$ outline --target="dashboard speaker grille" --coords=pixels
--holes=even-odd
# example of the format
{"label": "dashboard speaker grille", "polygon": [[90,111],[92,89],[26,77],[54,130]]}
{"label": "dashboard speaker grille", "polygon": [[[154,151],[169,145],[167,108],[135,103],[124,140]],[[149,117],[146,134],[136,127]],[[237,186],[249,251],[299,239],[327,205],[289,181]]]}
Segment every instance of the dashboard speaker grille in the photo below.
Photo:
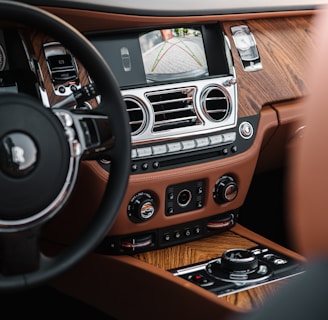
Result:
{"label": "dashboard speaker grille", "polygon": [[230,113],[231,108],[230,105],[230,100],[228,97],[228,95],[224,89],[217,86],[211,86],[204,89],[202,94],[201,101],[204,113],[205,113],[208,119],[213,120],[218,122],[224,120]]}
{"label": "dashboard speaker grille", "polygon": [[195,111],[194,103],[195,93],[196,91],[195,87],[188,87],[186,88],[182,88],[166,90],[148,93],[146,95],[152,106],[154,111],[155,120],[154,122],[153,131],[155,132],[190,126],[196,125],[201,123]]}

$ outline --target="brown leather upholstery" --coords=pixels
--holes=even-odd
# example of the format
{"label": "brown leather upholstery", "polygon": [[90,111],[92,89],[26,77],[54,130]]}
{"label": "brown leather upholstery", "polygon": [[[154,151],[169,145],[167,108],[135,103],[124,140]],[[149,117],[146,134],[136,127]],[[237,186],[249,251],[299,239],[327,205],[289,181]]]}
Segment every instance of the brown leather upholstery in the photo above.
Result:
{"label": "brown leather upholstery", "polygon": [[309,94],[304,101],[305,112],[301,123],[306,125],[304,132],[290,148],[288,175],[288,186],[289,206],[288,210],[290,222],[289,228],[294,244],[299,251],[308,258],[309,262],[307,271],[301,275],[291,279],[279,292],[267,301],[262,307],[248,315],[240,317],[234,320],[287,320],[291,319],[306,320],[310,319],[321,320],[327,319],[328,311],[327,297],[328,293],[328,165],[328,147],[326,141],[328,137],[328,37],[328,7],[321,12],[316,21],[319,32],[316,36],[315,52],[309,52],[312,56],[312,65],[308,73]]}
{"label": "brown leather upholstery", "polygon": [[328,33],[328,8],[319,14],[316,21],[319,31],[316,36],[315,52],[309,52],[312,56],[312,65],[310,70],[308,70],[308,82],[309,96],[304,100],[305,114],[304,122],[306,126],[304,134],[302,138],[298,140],[296,147],[290,156],[289,169],[290,174],[288,182],[290,206],[288,211],[290,212],[290,228],[295,245],[298,250],[308,258],[312,258],[322,256],[328,252],[328,146],[327,142],[328,138]]}

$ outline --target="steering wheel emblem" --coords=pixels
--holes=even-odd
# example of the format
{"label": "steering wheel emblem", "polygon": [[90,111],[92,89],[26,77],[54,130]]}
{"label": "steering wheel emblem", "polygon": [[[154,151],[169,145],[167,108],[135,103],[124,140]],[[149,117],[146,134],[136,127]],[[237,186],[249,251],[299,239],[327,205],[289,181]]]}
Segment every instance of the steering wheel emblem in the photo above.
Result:
{"label": "steering wheel emblem", "polygon": [[12,162],[18,165],[23,164],[26,162],[24,155],[24,149],[19,146],[13,146],[11,150],[12,158]]}
{"label": "steering wheel emblem", "polygon": [[34,142],[31,137],[24,133],[16,132],[5,135],[1,140],[0,145],[0,169],[8,175],[14,177],[20,177],[25,176],[31,172],[34,169],[37,162],[37,148]]}

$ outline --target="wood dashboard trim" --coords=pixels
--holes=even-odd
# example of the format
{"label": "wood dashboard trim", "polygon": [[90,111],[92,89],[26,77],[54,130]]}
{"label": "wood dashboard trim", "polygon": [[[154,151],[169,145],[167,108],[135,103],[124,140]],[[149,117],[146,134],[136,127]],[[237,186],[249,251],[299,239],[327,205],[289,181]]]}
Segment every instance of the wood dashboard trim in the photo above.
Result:
{"label": "wood dashboard trim", "polygon": [[[238,85],[239,117],[241,117],[259,112],[263,106],[271,104],[286,102],[304,97],[307,93],[307,80],[304,72],[311,64],[311,56],[308,55],[309,50],[314,48],[313,39],[313,35],[315,31],[312,25],[313,16],[300,16],[296,17],[278,17],[266,19],[257,19],[233,21],[223,23],[224,32],[228,35],[231,44]],[[245,72],[242,67],[238,54],[233,41],[230,28],[236,25],[243,25],[246,24],[254,35],[262,62],[263,69],[255,72]]]}

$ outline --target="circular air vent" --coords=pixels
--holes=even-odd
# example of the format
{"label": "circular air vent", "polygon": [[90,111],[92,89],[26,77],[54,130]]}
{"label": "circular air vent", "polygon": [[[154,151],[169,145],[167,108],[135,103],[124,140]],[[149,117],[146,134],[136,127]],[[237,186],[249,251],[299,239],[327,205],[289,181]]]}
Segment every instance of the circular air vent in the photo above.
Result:
{"label": "circular air vent", "polygon": [[201,104],[204,112],[207,118],[214,121],[221,121],[225,119],[229,115],[230,111],[230,100],[227,92],[222,88],[213,85],[205,88],[201,96]]}
{"label": "circular air vent", "polygon": [[142,103],[138,99],[134,97],[133,97],[128,96],[124,97],[124,102],[125,101],[130,120],[129,122],[131,127],[131,133],[132,135],[136,135],[140,133],[144,128],[146,124],[146,114],[145,109]]}

